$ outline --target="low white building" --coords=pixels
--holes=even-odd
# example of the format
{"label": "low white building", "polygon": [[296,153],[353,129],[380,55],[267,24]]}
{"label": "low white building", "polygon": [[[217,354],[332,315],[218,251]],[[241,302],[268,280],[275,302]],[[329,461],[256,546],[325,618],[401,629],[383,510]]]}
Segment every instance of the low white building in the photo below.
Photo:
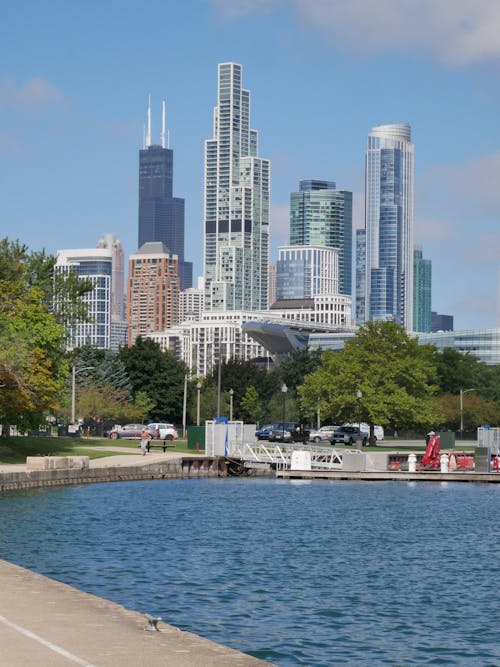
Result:
{"label": "low white building", "polygon": [[282,325],[299,330],[330,332],[351,331],[351,297],[337,294],[287,302],[279,302],[283,307],[265,311],[245,311],[205,312],[199,321],[186,321],[164,331],[151,333],[148,337],[158,342],[163,350],[168,350],[177,357],[183,360],[196,375],[203,376],[210,374],[218,363],[219,354],[222,362],[232,359],[249,360],[270,356],[268,351],[244,330],[243,325],[252,322],[261,322],[271,324]]}

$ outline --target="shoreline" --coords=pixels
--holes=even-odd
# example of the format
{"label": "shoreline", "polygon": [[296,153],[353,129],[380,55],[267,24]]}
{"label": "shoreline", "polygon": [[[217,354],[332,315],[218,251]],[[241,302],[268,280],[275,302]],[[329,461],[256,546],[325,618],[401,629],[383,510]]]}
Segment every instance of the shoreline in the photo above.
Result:
{"label": "shoreline", "polygon": [[158,623],[159,632],[150,632],[145,629],[148,625],[147,610],[142,613],[128,609],[111,601],[82,591],[4,560],[0,560],[0,585],[2,592],[0,599],[0,642],[2,646],[2,663],[14,667],[24,667],[28,665],[50,665],[54,667],[75,664],[91,667],[136,667],[141,664],[150,667],[225,667],[265,667],[271,664],[163,622]]}

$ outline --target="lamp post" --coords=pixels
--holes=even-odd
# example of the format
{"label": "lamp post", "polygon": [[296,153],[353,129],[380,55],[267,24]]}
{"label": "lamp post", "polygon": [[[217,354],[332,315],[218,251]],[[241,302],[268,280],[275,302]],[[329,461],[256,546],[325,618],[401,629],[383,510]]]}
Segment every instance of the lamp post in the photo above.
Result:
{"label": "lamp post", "polygon": [[472,392],[476,390],[472,388],[463,390],[461,387],[460,392],[460,436],[462,440],[463,438],[463,431],[464,427],[463,420],[463,395],[469,392]]}
{"label": "lamp post", "polygon": [[229,390],[230,404],[230,422],[234,421],[233,420],[233,403],[234,391],[232,388]]}
{"label": "lamp post", "polygon": [[[361,405],[362,391],[358,389],[356,395],[357,399],[357,403],[358,421],[358,426],[360,435],[361,437]],[[360,439],[360,440],[362,444],[362,439]]]}
{"label": "lamp post", "polygon": [[218,359],[218,365],[217,388],[217,421],[220,417],[221,407],[221,346],[219,342]]}
{"label": "lamp post", "polygon": [[281,388],[282,396],[282,421],[283,435],[283,439],[282,441],[284,442],[285,433],[285,429],[286,407],[286,394],[288,390],[287,386],[284,382]]}
{"label": "lamp post", "polygon": [[96,367],[89,366],[77,369],[74,364],[72,367],[72,400],[71,421],[72,425],[75,423],[76,401],[76,375],[86,370],[91,370]]}
{"label": "lamp post", "polygon": [[320,414],[320,398],[318,398],[317,401],[317,430],[319,431],[321,425]]}
{"label": "lamp post", "polygon": [[198,380],[196,387],[197,391],[197,426],[201,425],[200,424],[200,398],[201,384]]}
{"label": "lamp post", "polygon": [[184,379],[183,403],[183,437],[185,438],[186,434],[187,414],[187,392],[188,376],[189,375],[185,374]]}

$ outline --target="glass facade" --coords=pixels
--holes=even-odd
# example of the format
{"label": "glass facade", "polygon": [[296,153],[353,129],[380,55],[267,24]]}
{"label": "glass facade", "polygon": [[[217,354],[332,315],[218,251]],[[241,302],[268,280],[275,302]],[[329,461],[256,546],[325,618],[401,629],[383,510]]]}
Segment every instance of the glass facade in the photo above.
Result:
{"label": "glass facade", "polygon": [[411,129],[408,123],[375,127],[369,134],[366,161],[365,241],[366,253],[365,259],[364,308],[360,305],[357,310],[364,318],[360,323],[366,320],[393,319],[408,330],[413,329],[413,145],[411,141]]}
{"label": "glass facade", "polygon": [[205,142],[204,241],[205,310],[246,310],[266,309],[268,300],[270,161],[258,157],[258,133],[250,128],[250,93],[242,88],[242,66],[235,63],[222,63],[218,69],[218,103],[214,113],[213,137]]}
{"label": "glass facade", "polygon": [[336,190],[334,181],[308,180],[299,182],[299,191],[291,193],[290,208],[290,245],[311,245],[324,246],[337,249],[339,254],[339,272],[338,287],[339,293],[351,296],[352,292],[352,192],[344,190]]}
{"label": "glass facade", "polygon": [[163,242],[171,252],[179,257],[179,273],[182,289],[186,289],[192,286],[192,263],[184,261],[184,199],[173,197],[173,150],[157,145],[151,145],[139,152],[139,217],[138,248],[147,242]]}
{"label": "glass facade", "polygon": [[[82,302],[87,306],[88,316],[86,320],[67,325],[68,333],[68,349],[73,349],[86,344],[92,345],[100,349],[110,349],[111,345],[112,276],[112,251],[104,248],[91,249],[58,250],[55,271],[61,274],[74,273],[83,280],[90,280],[94,288],[81,297]],[[64,308],[64,303],[54,303],[55,309]]]}
{"label": "glass facade", "polygon": [[432,278],[432,265],[431,260],[424,259],[421,246],[416,246],[414,250],[414,315],[413,328],[415,332],[432,332],[431,304]]}
{"label": "glass facade", "polygon": [[356,232],[356,258],[355,265],[356,269],[355,282],[355,315],[357,324],[365,322],[365,299],[364,301],[365,287],[366,259],[366,233],[364,229],[358,229]]}
{"label": "glass facade", "polygon": [[279,248],[279,255],[276,271],[276,294],[277,300],[297,299],[308,299],[321,295],[339,294],[338,285],[339,263],[337,249],[317,246],[289,246]]}

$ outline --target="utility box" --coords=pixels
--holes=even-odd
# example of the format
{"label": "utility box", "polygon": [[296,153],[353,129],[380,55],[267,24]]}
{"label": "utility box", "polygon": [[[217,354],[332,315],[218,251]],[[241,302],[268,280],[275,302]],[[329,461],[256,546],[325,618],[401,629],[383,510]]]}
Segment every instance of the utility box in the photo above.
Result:
{"label": "utility box", "polygon": [[441,449],[455,449],[455,433],[452,431],[443,431],[438,434],[440,438],[440,445]]}
{"label": "utility box", "polygon": [[187,448],[190,450],[205,450],[205,426],[189,426],[188,431],[188,439]]}
{"label": "utility box", "polygon": [[474,468],[475,472],[490,472],[490,463],[491,457],[490,448],[486,447],[476,447],[474,451]]}

